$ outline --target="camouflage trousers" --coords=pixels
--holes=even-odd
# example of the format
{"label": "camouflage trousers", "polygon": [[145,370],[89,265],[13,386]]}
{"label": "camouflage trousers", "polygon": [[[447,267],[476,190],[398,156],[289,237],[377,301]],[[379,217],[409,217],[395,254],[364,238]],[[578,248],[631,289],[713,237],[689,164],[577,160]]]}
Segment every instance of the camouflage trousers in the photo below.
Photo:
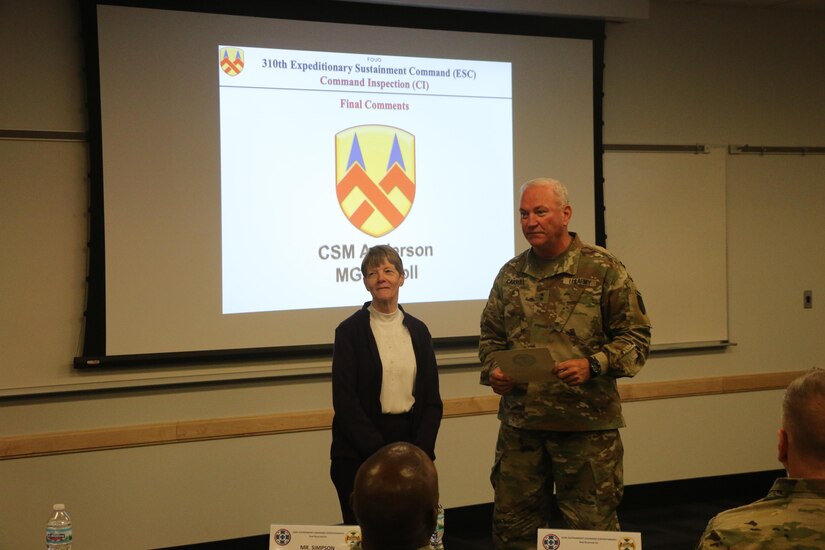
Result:
{"label": "camouflage trousers", "polygon": [[618,430],[579,432],[564,432],[518,429],[502,423],[500,427],[491,479],[495,494],[493,518],[493,539],[496,550],[535,550],[537,542],[537,529],[548,527],[551,500],[554,484],[557,503],[568,528],[598,530],[620,530],[616,509],[623,495],[623,447]]}

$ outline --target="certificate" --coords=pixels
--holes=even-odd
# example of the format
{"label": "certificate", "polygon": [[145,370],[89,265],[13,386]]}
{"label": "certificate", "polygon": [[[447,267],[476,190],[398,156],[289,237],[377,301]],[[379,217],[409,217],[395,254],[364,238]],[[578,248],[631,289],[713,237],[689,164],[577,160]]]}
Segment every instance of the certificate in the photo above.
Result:
{"label": "certificate", "polygon": [[537,550],[562,550],[577,549],[600,550],[642,550],[641,532],[633,532],[600,531],[582,530],[548,529],[539,529],[537,536]]}
{"label": "certificate", "polygon": [[556,362],[549,349],[545,347],[538,348],[522,348],[496,351],[491,354],[497,366],[506,374],[514,379],[517,383],[530,382],[541,382],[554,381],[558,378],[552,372]]}

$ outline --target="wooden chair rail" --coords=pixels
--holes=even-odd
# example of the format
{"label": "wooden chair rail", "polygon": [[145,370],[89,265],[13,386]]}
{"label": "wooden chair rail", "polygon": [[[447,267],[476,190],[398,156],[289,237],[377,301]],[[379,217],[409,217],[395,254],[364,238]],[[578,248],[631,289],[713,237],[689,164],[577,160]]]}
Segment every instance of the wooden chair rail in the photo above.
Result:
{"label": "wooden chair rail", "polygon": [[[185,421],[63,432],[0,437],[0,460],[14,459],[143,446],[321,430],[330,429],[333,411],[321,410],[271,414],[267,415]],[[619,388],[623,402],[782,389],[804,371],[795,371],[658,382],[620,384]],[[497,413],[498,397],[494,395],[444,399],[444,419]]]}

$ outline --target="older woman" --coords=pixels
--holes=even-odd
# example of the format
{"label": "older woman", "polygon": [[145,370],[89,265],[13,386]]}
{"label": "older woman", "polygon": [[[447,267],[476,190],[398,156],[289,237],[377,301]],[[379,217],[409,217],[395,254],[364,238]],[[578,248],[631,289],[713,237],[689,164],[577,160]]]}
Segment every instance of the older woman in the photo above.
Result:
{"label": "older woman", "polygon": [[332,368],[333,417],[330,474],[336,488],[345,524],[356,524],[356,519],[350,506],[350,498],[357,469],[368,457],[388,443],[403,441],[413,443],[434,459],[434,448],[442,414],[436,360],[429,331],[424,323],[404,311],[398,304],[399,290],[405,281],[402,260],[394,249],[385,245],[371,247],[363,259],[361,268],[363,282],[373,298],[336,328]]}

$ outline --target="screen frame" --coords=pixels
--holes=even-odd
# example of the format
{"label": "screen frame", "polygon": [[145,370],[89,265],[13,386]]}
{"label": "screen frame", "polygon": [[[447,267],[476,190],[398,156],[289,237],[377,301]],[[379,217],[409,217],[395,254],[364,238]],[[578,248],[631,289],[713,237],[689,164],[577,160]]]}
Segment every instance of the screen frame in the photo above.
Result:
{"label": "screen frame", "polygon": [[[304,360],[331,357],[332,344],[327,344],[120,355],[106,355],[106,315],[103,152],[97,18],[97,6],[108,5],[321,22],[468,32],[583,39],[592,41],[594,208],[596,245],[605,246],[606,240],[604,215],[602,106],[605,26],[604,20],[562,18],[546,16],[349,2],[334,0],[315,0],[274,2],[270,3],[247,0],[198,2],[196,6],[183,0],[156,1],[80,0],[82,38],[84,47],[88,121],[89,161],[89,219],[88,266],[81,355],[73,359],[75,369],[89,369],[207,364],[262,360]],[[433,338],[436,352],[475,347],[479,336]]]}

